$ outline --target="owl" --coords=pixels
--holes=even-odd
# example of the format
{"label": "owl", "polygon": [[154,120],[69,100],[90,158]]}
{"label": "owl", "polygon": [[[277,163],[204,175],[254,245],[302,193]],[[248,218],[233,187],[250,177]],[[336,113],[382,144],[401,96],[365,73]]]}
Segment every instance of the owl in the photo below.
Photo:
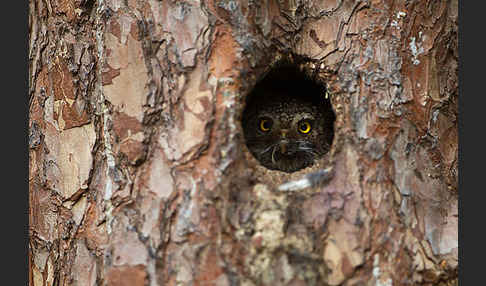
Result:
{"label": "owl", "polygon": [[306,82],[292,83],[290,80],[266,82],[256,87],[247,103],[242,120],[242,125],[247,146],[252,155],[265,167],[272,170],[277,170],[289,173],[311,166],[315,160],[320,158],[329,151],[332,142],[334,114],[327,99],[325,99],[322,88],[304,86],[298,86]]}

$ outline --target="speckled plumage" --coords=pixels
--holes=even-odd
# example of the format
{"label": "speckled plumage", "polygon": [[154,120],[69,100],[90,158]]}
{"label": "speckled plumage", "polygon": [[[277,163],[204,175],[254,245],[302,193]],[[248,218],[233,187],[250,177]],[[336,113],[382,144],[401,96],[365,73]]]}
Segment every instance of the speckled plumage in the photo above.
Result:
{"label": "speckled plumage", "polygon": [[[301,95],[298,87],[290,88],[284,84],[277,83],[272,86],[267,85],[256,90],[248,103],[242,120],[245,138],[248,148],[255,158],[264,166],[269,169],[282,171],[290,173],[312,165],[315,161],[329,151],[332,142],[333,114],[328,103],[321,94],[311,96],[306,89],[300,89]],[[264,132],[259,126],[263,117],[272,122],[270,130]],[[299,124],[305,121],[309,122],[312,128],[308,134],[299,131]]]}

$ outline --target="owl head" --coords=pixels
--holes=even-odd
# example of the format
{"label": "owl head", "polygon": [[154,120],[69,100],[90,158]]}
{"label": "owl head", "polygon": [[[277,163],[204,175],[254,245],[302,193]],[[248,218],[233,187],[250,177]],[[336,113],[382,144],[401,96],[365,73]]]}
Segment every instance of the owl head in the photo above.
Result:
{"label": "owl head", "polygon": [[264,93],[256,96],[249,102],[242,121],[246,143],[253,156],[264,166],[269,169],[287,172],[293,172],[311,165],[329,150],[332,138],[329,129],[329,122],[332,130],[332,123],[326,114],[325,107],[319,99],[304,95],[292,94],[287,90],[277,89],[267,90]]}

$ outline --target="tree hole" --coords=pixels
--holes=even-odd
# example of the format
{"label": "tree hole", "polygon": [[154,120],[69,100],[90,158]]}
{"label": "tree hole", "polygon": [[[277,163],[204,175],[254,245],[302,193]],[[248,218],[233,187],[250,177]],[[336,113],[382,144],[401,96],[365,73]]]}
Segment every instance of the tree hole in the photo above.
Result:
{"label": "tree hole", "polygon": [[313,165],[315,161],[319,159],[330,151],[334,133],[333,125],[335,120],[335,116],[329,99],[326,95],[326,86],[314,80],[295,65],[289,64],[278,64],[259,81],[248,95],[242,118],[242,124],[246,145],[253,156],[265,167],[269,169],[291,173]]}

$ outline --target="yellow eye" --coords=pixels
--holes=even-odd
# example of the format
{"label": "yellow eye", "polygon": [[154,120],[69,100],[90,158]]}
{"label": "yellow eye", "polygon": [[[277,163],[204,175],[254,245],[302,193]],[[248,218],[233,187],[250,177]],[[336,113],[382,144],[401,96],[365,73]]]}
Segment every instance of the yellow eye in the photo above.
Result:
{"label": "yellow eye", "polygon": [[306,134],[310,132],[311,130],[311,124],[309,122],[305,121],[300,123],[299,123],[298,127],[298,131],[301,133]]}
{"label": "yellow eye", "polygon": [[260,130],[266,132],[270,130],[272,126],[272,123],[270,119],[260,119],[260,125],[259,123]]}

